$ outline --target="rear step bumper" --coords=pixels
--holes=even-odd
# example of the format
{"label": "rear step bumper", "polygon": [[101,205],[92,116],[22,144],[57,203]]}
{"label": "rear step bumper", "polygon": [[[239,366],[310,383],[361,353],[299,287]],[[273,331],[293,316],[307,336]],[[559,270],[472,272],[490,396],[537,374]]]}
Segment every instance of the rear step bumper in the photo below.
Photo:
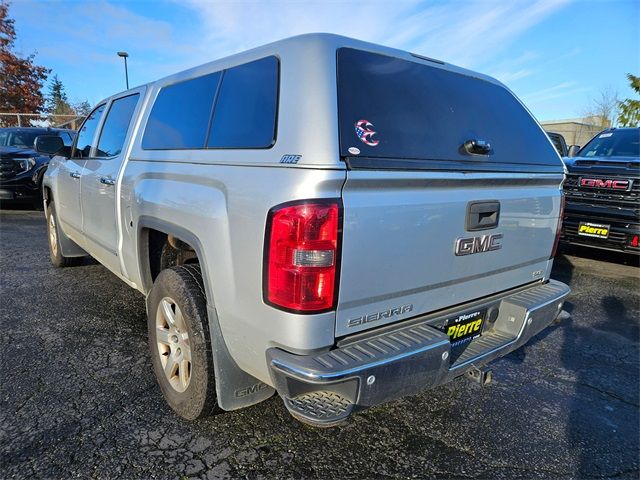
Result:
{"label": "rear step bumper", "polygon": [[[329,426],[341,422],[356,408],[365,408],[407,395],[414,394],[447,382],[518,348],[551,323],[561,311],[564,300],[570,292],[569,286],[552,280],[485,302],[474,302],[460,307],[439,316],[427,316],[375,331],[343,340],[331,351],[305,356],[296,355],[277,348],[268,349],[267,354],[274,385],[292,415],[315,426]],[[483,335],[469,342],[461,353],[457,350],[452,353],[449,336],[432,326],[441,320],[478,308],[488,308],[488,317],[493,317],[494,321],[485,325]]]}

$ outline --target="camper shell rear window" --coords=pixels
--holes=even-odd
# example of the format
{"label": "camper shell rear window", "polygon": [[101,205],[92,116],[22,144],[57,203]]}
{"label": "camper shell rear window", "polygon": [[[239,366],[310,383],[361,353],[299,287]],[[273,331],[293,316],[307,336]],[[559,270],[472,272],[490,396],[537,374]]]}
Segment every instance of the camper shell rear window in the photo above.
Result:
{"label": "camper shell rear window", "polygon": [[[455,72],[424,62],[412,61],[350,48],[339,48],[337,54],[340,153],[351,165],[367,167],[483,170],[562,171],[561,162],[550,141],[529,113],[507,89],[483,79]],[[489,155],[471,155],[463,146],[470,140],[489,142],[491,149]]]}

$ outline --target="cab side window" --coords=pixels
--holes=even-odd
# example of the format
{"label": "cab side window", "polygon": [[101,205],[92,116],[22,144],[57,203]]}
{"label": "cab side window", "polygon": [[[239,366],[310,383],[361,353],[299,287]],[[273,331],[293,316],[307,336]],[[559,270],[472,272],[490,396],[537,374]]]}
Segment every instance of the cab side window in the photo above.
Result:
{"label": "cab side window", "polygon": [[93,140],[99,123],[105,108],[105,103],[99,106],[89,115],[78,133],[76,145],[73,154],[73,158],[85,158],[89,157],[93,144]]}
{"label": "cab side window", "polygon": [[119,155],[121,153],[133,114],[139,98],[139,94],[134,94],[114,100],[111,104],[102,129],[95,154],[95,157],[110,157]]}

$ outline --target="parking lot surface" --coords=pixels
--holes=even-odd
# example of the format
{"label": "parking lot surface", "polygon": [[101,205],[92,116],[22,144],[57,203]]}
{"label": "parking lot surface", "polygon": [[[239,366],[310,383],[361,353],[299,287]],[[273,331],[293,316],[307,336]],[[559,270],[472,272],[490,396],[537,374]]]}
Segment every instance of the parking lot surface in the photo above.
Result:
{"label": "parking lot surface", "polygon": [[579,255],[564,255],[557,258],[553,277],[571,284],[573,292],[566,307],[572,317],[556,323],[521,349],[493,363],[493,384],[483,388],[464,379],[428,392],[374,408],[352,418],[346,425],[332,429],[312,429],[292,420],[277,396],[253,407],[191,423],[178,419],[165,404],[154,379],[147,349],[144,298],[92,260],[69,270],[50,267],[42,212],[2,211],[0,215],[0,266],[2,347],[0,351],[0,478],[229,478],[377,478],[448,477],[464,478],[595,477],[638,478],[639,426],[639,269],[627,258],[581,251]]}

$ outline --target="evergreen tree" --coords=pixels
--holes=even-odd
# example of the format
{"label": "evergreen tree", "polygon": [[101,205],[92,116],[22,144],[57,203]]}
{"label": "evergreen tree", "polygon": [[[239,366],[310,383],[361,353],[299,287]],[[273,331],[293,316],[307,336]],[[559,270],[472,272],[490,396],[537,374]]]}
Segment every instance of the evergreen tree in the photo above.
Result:
{"label": "evergreen tree", "polygon": [[70,106],[64,86],[56,74],[53,78],[49,87],[49,92],[47,96],[46,107],[47,112],[52,115],[75,115],[75,110]]}
{"label": "evergreen tree", "polygon": [[91,111],[92,110],[91,105],[87,100],[85,100],[74,104],[73,109],[74,107],[75,113],[79,116],[85,117],[88,116]]}

